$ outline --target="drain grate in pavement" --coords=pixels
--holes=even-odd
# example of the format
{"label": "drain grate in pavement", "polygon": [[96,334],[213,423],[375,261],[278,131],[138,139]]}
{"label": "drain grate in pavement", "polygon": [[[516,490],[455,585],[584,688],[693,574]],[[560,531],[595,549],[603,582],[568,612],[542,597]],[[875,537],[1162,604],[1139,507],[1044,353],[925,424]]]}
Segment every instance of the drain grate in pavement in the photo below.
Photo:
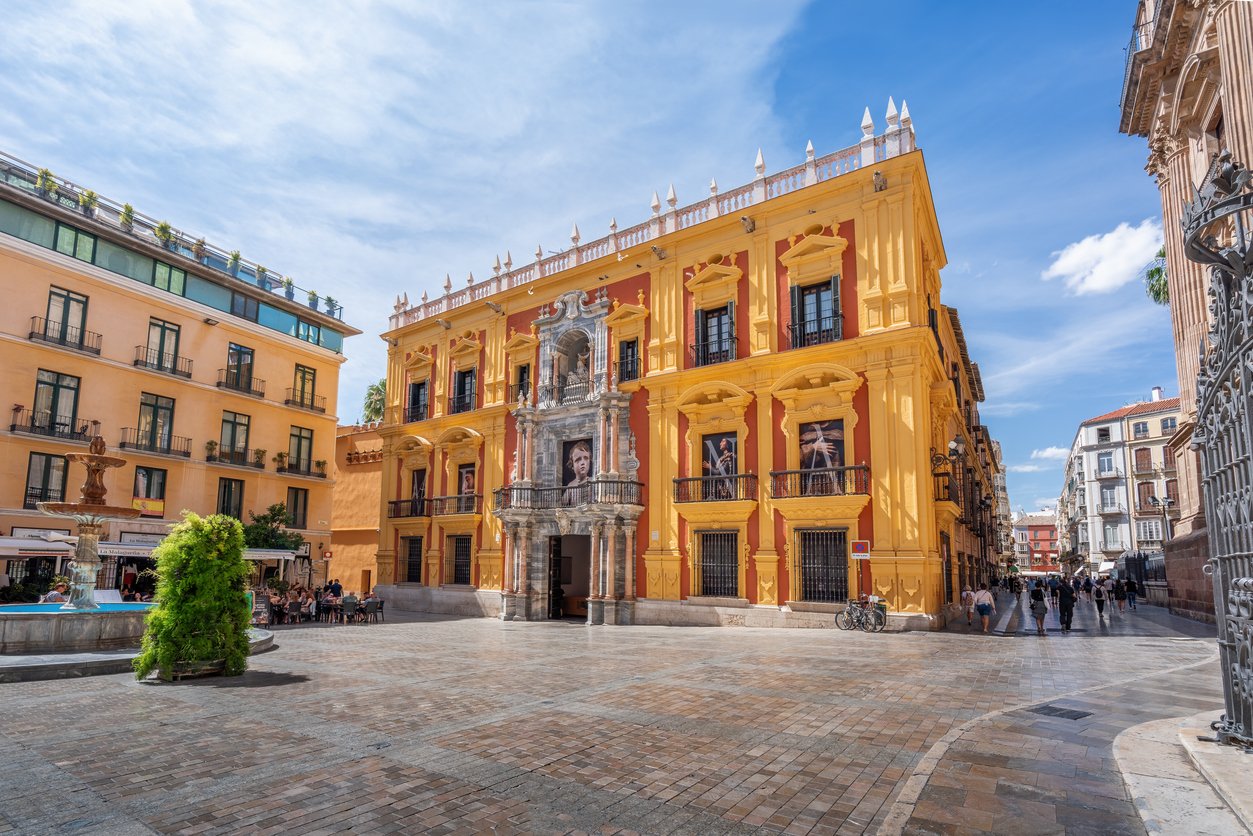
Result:
{"label": "drain grate in pavement", "polygon": [[1077,720],[1091,715],[1094,712],[1089,712],[1063,708],[1050,704],[1029,708],[1027,711],[1038,714],[1072,720]]}

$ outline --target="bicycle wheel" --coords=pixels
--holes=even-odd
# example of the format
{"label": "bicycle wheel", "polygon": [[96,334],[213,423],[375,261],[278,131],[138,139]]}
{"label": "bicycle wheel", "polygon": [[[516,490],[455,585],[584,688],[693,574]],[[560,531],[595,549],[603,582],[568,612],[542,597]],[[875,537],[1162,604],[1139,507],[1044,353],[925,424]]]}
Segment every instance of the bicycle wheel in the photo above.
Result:
{"label": "bicycle wheel", "polygon": [[872,622],[874,632],[882,632],[886,626],[886,617],[884,613],[876,607],[872,612],[869,620]]}
{"label": "bicycle wheel", "polygon": [[874,626],[873,611],[863,610],[860,614],[859,621],[859,625],[864,632],[874,632]]}
{"label": "bicycle wheel", "polygon": [[847,630],[852,630],[855,625],[852,615],[848,609],[837,613],[835,618],[836,624],[840,629]]}

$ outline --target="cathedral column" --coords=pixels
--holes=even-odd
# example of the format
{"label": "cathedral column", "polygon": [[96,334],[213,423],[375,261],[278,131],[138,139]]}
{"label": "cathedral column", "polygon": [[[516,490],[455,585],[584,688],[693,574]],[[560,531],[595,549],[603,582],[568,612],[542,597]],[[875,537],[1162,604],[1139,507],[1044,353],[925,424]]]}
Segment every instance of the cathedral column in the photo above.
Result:
{"label": "cathedral column", "polygon": [[636,537],[637,527],[632,521],[624,526],[626,543],[624,600],[633,602],[636,598],[635,585]]}
{"label": "cathedral column", "polygon": [[1215,14],[1220,71],[1222,80],[1222,101],[1225,146],[1232,152],[1233,158],[1247,167],[1253,165],[1253,3],[1234,0],[1219,0]]}

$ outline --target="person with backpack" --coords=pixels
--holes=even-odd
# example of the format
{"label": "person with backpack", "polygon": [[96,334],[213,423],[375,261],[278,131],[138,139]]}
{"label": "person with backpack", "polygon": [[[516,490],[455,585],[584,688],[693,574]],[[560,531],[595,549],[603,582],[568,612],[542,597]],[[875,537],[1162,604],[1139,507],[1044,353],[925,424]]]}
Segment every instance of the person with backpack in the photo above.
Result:
{"label": "person with backpack", "polygon": [[1090,576],[1085,576],[1082,586],[1083,592],[1089,601],[1092,601],[1093,582]]}
{"label": "person with backpack", "polygon": [[1031,590],[1029,607],[1037,625],[1037,635],[1043,636],[1047,634],[1044,627],[1044,622],[1048,609],[1045,599],[1043,584],[1038,582],[1035,587]]}
{"label": "person with backpack", "polygon": [[1057,605],[1059,622],[1063,633],[1070,633],[1076,592],[1070,584],[1063,583],[1059,586]]}
{"label": "person with backpack", "polygon": [[967,619],[968,626],[972,626],[972,621],[975,610],[974,594],[969,585],[966,585],[961,594],[961,604],[965,611]]}
{"label": "person with backpack", "polygon": [[1104,613],[1106,601],[1106,591],[1103,585],[1098,583],[1093,586],[1091,592],[1092,599],[1095,603],[1098,613],[1099,620],[1104,620]]}
{"label": "person with backpack", "polygon": [[1133,611],[1137,609],[1137,597],[1139,590],[1138,583],[1132,578],[1128,578],[1126,582],[1126,587],[1127,601],[1130,608]]}

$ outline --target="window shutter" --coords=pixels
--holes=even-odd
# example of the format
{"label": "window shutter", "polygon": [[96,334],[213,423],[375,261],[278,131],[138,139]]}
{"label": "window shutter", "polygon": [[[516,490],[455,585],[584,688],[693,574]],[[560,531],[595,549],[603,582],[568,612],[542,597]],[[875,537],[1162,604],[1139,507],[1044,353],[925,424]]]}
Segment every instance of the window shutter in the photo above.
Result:
{"label": "window shutter", "polygon": [[802,316],[801,303],[801,289],[795,285],[790,288],[791,302],[791,317],[789,325],[791,338],[790,346],[795,349],[802,342],[801,333],[801,320]]}
{"label": "window shutter", "polygon": [[[842,327],[840,293],[840,276],[838,274],[831,276],[831,297],[832,301],[831,314],[833,321],[830,327],[834,330],[836,339],[842,339]],[[826,325],[821,323],[819,327],[823,327]]]}
{"label": "window shutter", "polygon": [[735,344],[736,334],[735,306],[734,300],[727,303],[727,328],[723,335],[727,341],[726,350],[729,352],[731,359],[735,359],[738,355]]}

